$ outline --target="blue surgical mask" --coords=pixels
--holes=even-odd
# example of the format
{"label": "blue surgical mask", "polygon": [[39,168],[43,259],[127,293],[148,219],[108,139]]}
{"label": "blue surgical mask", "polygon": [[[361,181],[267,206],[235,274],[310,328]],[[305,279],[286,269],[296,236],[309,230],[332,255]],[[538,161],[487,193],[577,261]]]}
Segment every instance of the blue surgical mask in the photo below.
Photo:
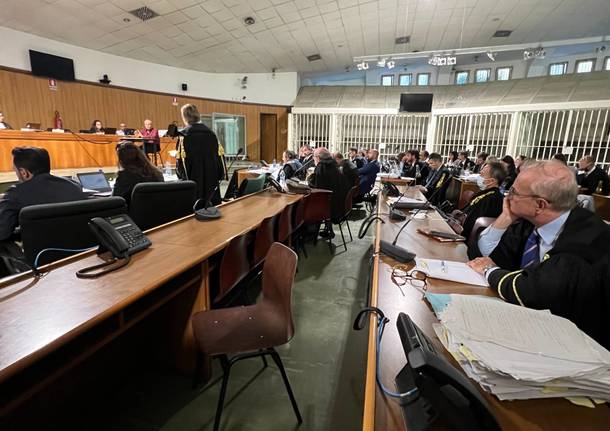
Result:
{"label": "blue surgical mask", "polygon": [[485,178],[479,175],[477,178],[476,183],[477,181],[477,186],[482,190],[484,190],[486,187]]}

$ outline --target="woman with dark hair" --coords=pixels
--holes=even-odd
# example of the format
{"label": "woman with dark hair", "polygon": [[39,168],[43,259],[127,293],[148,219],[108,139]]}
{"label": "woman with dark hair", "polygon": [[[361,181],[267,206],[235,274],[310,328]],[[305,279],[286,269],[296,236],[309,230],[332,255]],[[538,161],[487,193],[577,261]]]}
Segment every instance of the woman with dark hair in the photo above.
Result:
{"label": "woman with dark hair", "polygon": [[164,182],[163,173],[151,163],[144,153],[133,142],[127,141],[121,141],[117,148],[117,152],[120,169],[117,176],[113,191],[113,196],[122,196],[129,205],[132,192],[136,184],[144,182]]}
{"label": "woman with dark hair", "polygon": [[448,156],[448,160],[447,163],[448,167],[455,167],[459,166],[460,161],[458,156],[458,152],[456,151],[450,151]]}
{"label": "woman with dark hair", "polygon": [[101,121],[99,120],[94,120],[92,123],[90,130],[91,133],[100,134],[104,134],[105,132]]}
{"label": "woman with dark hair", "polygon": [[517,175],[517,171],[514,159],[509,155],[505,155],[501,160],[501,162],[507,170],[507,175],[504,182],[501,187],[501,191],[508,191],[512,186],[515,180]]}
{"label": "woman with dark hair", "polygon": [[520,167],[525,160],[527,160],[527,157],[524,155],[518,155],[515,160],[515,166],[517,174],[520,172]]}

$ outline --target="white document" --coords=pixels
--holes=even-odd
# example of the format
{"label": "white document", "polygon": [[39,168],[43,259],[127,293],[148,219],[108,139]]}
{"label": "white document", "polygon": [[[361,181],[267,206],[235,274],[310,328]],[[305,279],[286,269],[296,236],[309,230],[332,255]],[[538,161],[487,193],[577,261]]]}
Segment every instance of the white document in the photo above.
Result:
{"label": "white document", "polygon": [[443,260],[416,258],[416,268],[426,273],[429,277],[439,279],[474,285],[487,287],[489,285],[484,276],[476,272],[465,263],[461,262]]}
{"label": "white document", "polygon": [[402,197],[392,197],[387,199],[388,204],[392,205],[396,203],[396,202],[405,203],[416,204],[420,203],[424,203],[427,201],[424,199],[418,199],[405,196],[400,196]]}

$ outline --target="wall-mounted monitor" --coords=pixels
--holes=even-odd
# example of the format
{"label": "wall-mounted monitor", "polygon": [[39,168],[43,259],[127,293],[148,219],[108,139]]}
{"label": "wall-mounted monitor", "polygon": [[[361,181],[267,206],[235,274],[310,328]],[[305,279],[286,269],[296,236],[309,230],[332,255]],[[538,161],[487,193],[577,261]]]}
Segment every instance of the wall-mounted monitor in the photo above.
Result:
{"label": "wall-mounted monitor", "polygon": [[75,81],[74,64],[72,59],[57,56],[31,50],[29,50],[32,74],[36,76],[42,76],[65,81]]}
{"label": "wall-mounted monitor", "polygon": [[433,94],[429,93],[401,93],[399,112],[431,112],[432,106]]}

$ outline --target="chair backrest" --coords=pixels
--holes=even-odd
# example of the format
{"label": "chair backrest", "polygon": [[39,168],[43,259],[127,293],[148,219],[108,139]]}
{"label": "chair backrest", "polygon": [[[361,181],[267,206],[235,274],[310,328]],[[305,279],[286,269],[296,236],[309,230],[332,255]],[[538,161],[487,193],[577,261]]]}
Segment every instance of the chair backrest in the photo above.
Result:
{"label": "chair backrest", "polygon": [[293,212],[292,228],[292,232],[300,228],[304,222],[304,214],[305,202],[309,195],[306,195],[300,200],[295,204],[296,206]]}
{"label": "chair backrest", "polygon": [[280,213],[277,224],[277,231],[276,240],[279,242],[284,243],[290,235],[293,229],[293,224],[292,222],[294,209],[295,209],[298,203],[294,203],[285,207],[283,211]]}
{"label": "chair backrest", "polygon": [[610,220],[610,197],[602,195],[596,194],[592,194],[593,198],[595,207],[595,211],[602,219],[607,221]]}
{"label": "chair backrest", "polygon": [[457,208],[463,208],[470,203],[471,200],[475,193],[473,190],[464,190],[461,194],[459,198],[459,200]]}
{"label": "chair backrest", "polygon": [[241,197],[247,195],[261,191],[264,189],[266,175],[262,174],[255,178],[248,178],[244,179],[240,185],[238,190],[237,197]]}
{"label": "chair backrest", "polygon": [[238,168],[234,169],[228,184],[224,195],[224,199],[231,199],[235,198],[238,191],[238,186],[237,182],[238,176],[238,171],[242,170],[247,169],[249,169],[245,167],[243,168]]}
{"label": "chair backrest", "polygon": [[479,235],[481,231],[482,231],[493,223],[497,219],[492,217],[480,217],[476,219],[476,220],[470,233],[468,240],[468,246],[470,250],[475,245],[478,240]]}
{"label": "chair backrest", "polygon": [[274,236],[275,232],[276,223],[278,216],[276,215],[264,219],[256,231],[252,266],[254,267],[260,264],[265,258],[271,246],[275,240]]}
{"label": "chair backrest", "polygon": [[140,229],[145,230],[155,227],[188,215],[193,213],[192,207],[196,199],[196,183],[193,181],[177,181],[175,182],[159,182],[139,183],[133,188],[129,210],[129,215]]}
{"label": "chair backrest", "polygon": [[304,223],[314,223],[331,219],[331,205],[332,191],[321,189],[314,189],[306,198],[303,213]]}
{"label": "chair backrest", "polygon": [[294,325],[292,315],[292,306],[291,302],[293,285],[296,272],[297,262],[297,256],[295,252],[282,244],[276,242],[272,244],[266,257],[263,269],[262,282],[262,295],[260,301],[266,305],[278,310],[284,318],[282,322],[278,319],[273,319],[273,324],[278,325],[282,325],[286,338],[284,342],[290,341],[294,333]]}
{"label": "chair backrest", "polygon": [[224,250],[219,269],[219,275],[218,292],[215,297],[213,302],[216,303],[223,299],[235,286],[247,276],[250,270],[250,265],[247,252],[248,240],[248,235],[242,235],[232,239]]}
{"label": "chair backrest", "polygon": [[357,195],[359,188],[358,186],[353,186],[348,192],[346,196],[345,203],[345,212],[344,216],[347,216],[351,211],[352,210],[354,197],[357,196]]}
{"label": "chair backrest", "polygon": [[[36,257],[41,250],[49,248],[81,249],[95,246],[99,244],[88,226],[88,222],[95,217],[107,217],[127,213],[127,207],[124,199],[120,197],[111,197],[61,203],[45,204],[24,207],[19,213],[19,221],[25,257],[29,263],[33,264]],[[39,266],[68,256],[73,253],[49,251],[42,255],[38,262]]]}

